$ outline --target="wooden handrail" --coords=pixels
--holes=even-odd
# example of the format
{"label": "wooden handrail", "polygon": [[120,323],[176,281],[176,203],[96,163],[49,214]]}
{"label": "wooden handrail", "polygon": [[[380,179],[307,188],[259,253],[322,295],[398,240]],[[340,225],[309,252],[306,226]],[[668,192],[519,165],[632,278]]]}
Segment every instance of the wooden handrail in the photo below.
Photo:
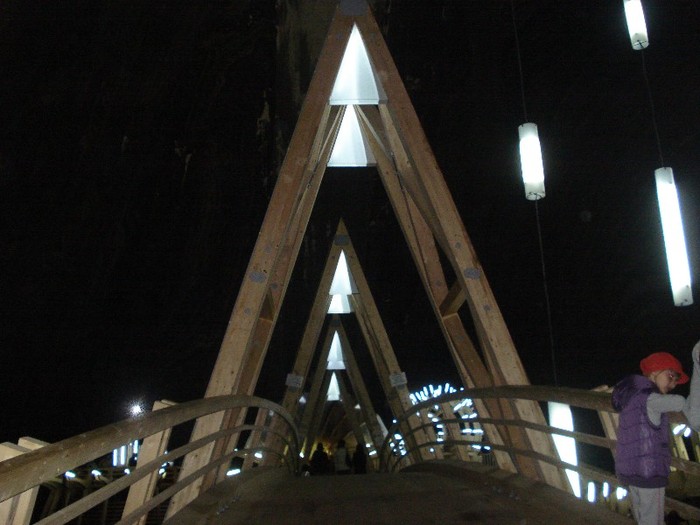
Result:
{"label": "wooden handrail", "polygon": [[[292,417],[283,407],[264,399],[252,396],[234,395],[215,397],[192,401],[165,408],[100,428],[7,460],[0,463],[0,501],[4,501],[33,487],[49,481],[65,472],[105,455],[126,442],[146,437],[191,420],[229,409],[254,407],[275,411],[286,423],[290,430],[291,441],[287,442],[287,451],[294,471],[299,472],[298,457],[299,440],[298,431]],[[95,493],[95,502],[86,501],[81,504],[92,503],[89,508],[109,497],[113,491],[123,490],[159,467],[166,457],[161,456],[145,465],[137,467],[132,474],[109,484]],[[226,429],[184,446],[168,454],[167,459],[176,458],[198,448],[211,441],[240,430],[251,428],[255,425],[245,425],[234,429]],[[52,520],[45,523],[66,523],[62,521]],[[104,490],[105,497],[97,496]],[[65,513],[74,517],[73,511]],[[234,457],[238,452],[229,455]]]}
{"label": "wooden handrail", "polygon": [[[380,470],[393,471],[408,456],[396,453],[396,448],[392,449],[390,443],[397,441],[394,437],[401,423],[411,415],[439,404],[466,399],[484,399],[503,398],[513,400],[527,400],[543,402],[557,402],[581,408],[604,412],[614,413],[610,392],[582,390],[563,387],[535,386],[508,386],[467,389],[433,398],[415,405],[406,413],[399,417],[389,430],[379,452],[380,458]],[[525,456],[550,464],[562,469],[575,471],[591,480],[620,485],[615,475],[585,464],[574,465],[562,461],[557,457],[551,457],[534,451],[492,443],[484,444],[458,439],[443,439],[420,444],[419,448],[433,447],[446,445],[469,447],[476,444],[482,445],[511,454]],[[518,426],[552,435],[558,435],[574,438],[577,442],[589,444],[614,451],[616,440],[581,432],[569,431],[524,420],[489,418],[483,418],[476,416],[467,421],[502,426]],[[666,497],[667,508],[677,511],[685,519],[700,520],[700,509],[674,499]],[[679,458],[674,457],[671,464],[674,468],[693,475],[700,475],[700,464]],[[671,414],[670,423],[686,422],[685,417],[681,414]],[[466,422],[461,418],[441,417],[440,423]],[[429,422],[410,429],[410,432],[416,432],[434,424]]]}
{"label": "wooden handrail", "polygon": [[[263,431],[278,435],[285,451],[264,449],[268,453],[279,456],[294,473],[299,473],[299,434],[292,417],[283,407],[264,399],[251,396],[236,395],[207,398],[165,408],[94,430],[19,456],[0,462],[0,502],[31,488],[50,481],[68,471],[109,453],[126,442],[146,437],[194,419],[236,408],[250,408],[267,409],[279,415],[291,431],[284,434],[272,428],[247,424],[216,432],[161,455],[134,469],[130,475],[115,480],[37,523],[41,525],[64,524],[147,476],[167,461],[177,460],[209,443],[243,431]],[[402,422],[415,413],[431,409],[434,405],[465,399],[502,399],[547,402],[554,401],[580,408],[613,413],[610,392],[580,390],[571,388],[523,385],[468,389],[434,398],[415,405],[392,426],[379,451],[381,471],[394,470],[406,458],[389,447]],[[498,443],[478,443],[457,438],[424,441],[411,452],[428,447],[446,446],[467,447],[478,444],[514,455],[528,457],[562,469],[576,471],[589,480],[619,485],[613,474],[585,464],[574,465],[535,451]],[[614,439],[576,431],[569,431],[529,421],[475,416],[467,420],[446,414],[440,419],[441,424],[473,422],[504,427],[519,426],[533,431],[573,438],[577,441],[613,451],[616,443]],[[151,510],[208,472],[223,465],[232,458],[250,453],[252,449],[234,451],[218,458],[178,481],[125,516],[118,524],[127,525],[136,522]],[[667,508],[676,510],[686,519],[700,519],[700,509],[667,497]],[[700,464],[674,457],[671,462],[674,468],[700,477]],[[432,426],[434,422],[426,422],[408,431],[418,432]],[[674,415],[671,421],[682,422],[685,418]]]}

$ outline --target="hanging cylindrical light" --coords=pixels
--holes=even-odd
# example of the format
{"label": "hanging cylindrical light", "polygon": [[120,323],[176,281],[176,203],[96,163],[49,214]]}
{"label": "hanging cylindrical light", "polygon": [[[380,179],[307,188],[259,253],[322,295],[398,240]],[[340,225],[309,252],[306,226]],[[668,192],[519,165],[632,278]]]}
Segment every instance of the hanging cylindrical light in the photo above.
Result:
{"label": "hanging cylindrical light", "polygon": [[624,0],[624,7],[626,20],[632,46],[636,50],[641,50],[649,46],[648,35],[641,0]]}
{"label": "hanging cylindrical light", "polygon": [[676,306],[683,306],[693,304],[690,273],[685,239],[677,191],[674,180],[672,168],[664,167],[655,170],[656,185],[670,279],[674,302]]}
{"label": "hanging cylindrical light", "polygon": [[544,172],[541,148],[536,124],[532,123],[524,123],[518,127],[521,170],[527,200],[538,200],[545,197],[544,176]]}

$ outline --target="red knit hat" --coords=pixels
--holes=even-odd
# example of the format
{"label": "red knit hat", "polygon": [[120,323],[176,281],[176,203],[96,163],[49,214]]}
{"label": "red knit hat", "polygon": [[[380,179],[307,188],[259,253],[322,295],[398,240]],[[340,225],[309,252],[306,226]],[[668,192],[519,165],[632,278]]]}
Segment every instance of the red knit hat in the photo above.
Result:
{"label": "red knit hat", "polygon": [[663,370],[671,370],[679,374],[679,378],[676,384],[683,384],[689,381],[688,375],[683,371],[682,366],[678,359],[669,353],[665,352],[658,352],[652,354],[641,360],[640,365],[641,370],[644,375],[648,375],[653,372]]}

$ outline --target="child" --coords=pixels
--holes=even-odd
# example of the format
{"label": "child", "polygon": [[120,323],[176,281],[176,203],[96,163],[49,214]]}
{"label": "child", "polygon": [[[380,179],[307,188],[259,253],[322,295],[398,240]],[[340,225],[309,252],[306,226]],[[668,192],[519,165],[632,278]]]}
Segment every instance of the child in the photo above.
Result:
{"label": "child", "polygon": [[668,412],[684,412],[691,427],[697,431],[700,425],[700,341],[693,348],[693,375],[688,400],[680,395],[669,395],[676,385],[687,383],[690,379],[683,370],[680,362],[671,354],[664,352],[653,353],[639,363],[643,375],[631,375],[621,380],[614,388],[612,396],[613,406],[620,414],[615,460],[616,475],[621,482],[628,486],[634,518],[641,525],[663,525],[665,488],[668,483],[671,458],[669,438]]}

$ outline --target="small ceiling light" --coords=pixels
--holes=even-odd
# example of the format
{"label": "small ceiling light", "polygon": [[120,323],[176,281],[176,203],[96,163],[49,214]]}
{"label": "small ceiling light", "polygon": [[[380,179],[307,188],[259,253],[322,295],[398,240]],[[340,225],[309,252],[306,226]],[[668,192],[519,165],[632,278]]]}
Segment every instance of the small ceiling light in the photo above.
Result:
{"label": "small ceiling light", "polygon": [[544,176],[543,162],[540,141],[536,124],[532,123],[524,123],[518,127],[521,170],[524,186],[526,198],[529,200],[539,200],[545,197]]}
{"label": "small ceiling light", "polygon": [[641,50],[649,46],[648,35],[641,0],[624,0],[624,8],[626,20],[632,46],[634,50]]}
{"label": "small ceiling light", "polygon": [[136,402],[137,403],[134,403],[130,406],[129,411],[132,416],[137,416],[144,412],[144,410],[140,403]]}
{"label": "small ceiling light", "polygon": [[668,266],[673,297],[675,306],[684,306],[693,304],[690,273],[685,239],[678,196],[671,167],[665,167],[655,170],[656,185]]}

